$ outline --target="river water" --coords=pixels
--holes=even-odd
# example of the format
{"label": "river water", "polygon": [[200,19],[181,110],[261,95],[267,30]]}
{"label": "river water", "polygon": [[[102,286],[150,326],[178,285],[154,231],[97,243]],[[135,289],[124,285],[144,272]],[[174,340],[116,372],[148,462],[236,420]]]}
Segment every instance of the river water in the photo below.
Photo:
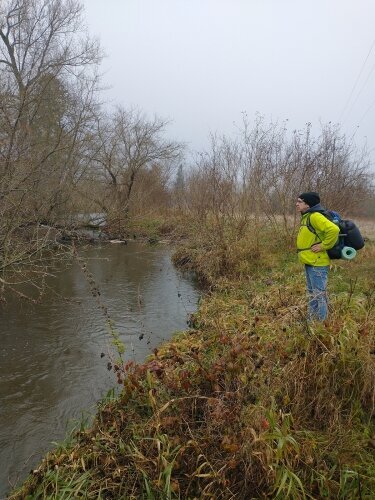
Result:
{"label": "river water", "polygon": [[[10,297],[0,309],[0,498],[2,498],[37,465],[44,453],[53,447],[53,442],[62,440],[75,420],[95,413],[95,405],[116,383],[113,373],[106,368],[113,351],[102,311],[92,296],[87,280],[76,262],[60,269],[48,283],[52,287],[41,304],[33,304]],[[152,247],[129,241],[129,245],[109,244],[91,247],[80,251],[100,291],[100,299],[106,307],[126,348],[125,359],[142,360],[177,330],[186,329],[188,316],[196,309],[199,293],[191,277],[181,275],[172,265],[170,249],[161,245]]]}

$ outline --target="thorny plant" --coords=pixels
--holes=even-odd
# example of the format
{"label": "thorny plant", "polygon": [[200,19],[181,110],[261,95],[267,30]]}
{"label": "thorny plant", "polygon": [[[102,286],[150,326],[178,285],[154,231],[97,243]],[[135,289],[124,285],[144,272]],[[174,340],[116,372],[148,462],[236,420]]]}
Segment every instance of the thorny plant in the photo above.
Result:
{"label": "thorny plant", "polygon": [[118,376],[119,383],[122,383],[122,379],[119,373],[119,367],[124,365],[123,355],[125,351],[125,347],[115,326],[114,322],[110,316],[108,309],[101,298],[101,293],[93,275],[89,270],[84,259],[78,255],[78,251],[73,243],[73,254],[86,279],[90,289],[90,291],[104,317],[106,326],[112,340],[112,344],[115,348],[119,359],[114,364],[114,369]]}

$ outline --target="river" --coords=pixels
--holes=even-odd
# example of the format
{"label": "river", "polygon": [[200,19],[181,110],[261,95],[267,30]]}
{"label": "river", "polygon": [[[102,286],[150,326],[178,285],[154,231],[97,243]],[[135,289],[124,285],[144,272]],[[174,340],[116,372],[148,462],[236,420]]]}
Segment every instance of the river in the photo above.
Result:
{"label": "river", "polygon": [[[114,374],[107,369],[113,351],[102,311],[92,296],[89,285],[79,266],[74,263],[62,266],[48,282],[50,289],[41,303],[34,304],[11,297],[0,308],[0,488],[1,499],[36,466],[45,452],[53,448],[53,442],[61,441],[75,420],[95,413],[96,402],[116,385]],[[142,360],[177,330],[186,329],[189,314],[196,310],[199,292],[192,278],[180,274],[171,263],[171,250],[163,245],[147,246],[130,241],[128,245],[112,244],[93,246],[79,252],[86,262],[100,292],[100,299],[106,308],[126,348],[125,359]]]}

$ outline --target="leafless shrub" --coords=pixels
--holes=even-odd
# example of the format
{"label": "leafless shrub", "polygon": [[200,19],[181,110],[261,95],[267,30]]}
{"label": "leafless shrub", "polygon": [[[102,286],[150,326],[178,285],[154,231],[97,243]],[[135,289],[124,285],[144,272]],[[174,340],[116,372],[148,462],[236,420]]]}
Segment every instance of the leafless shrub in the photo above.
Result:
{"label": "leafless shrub", "polygon": [[359,150],[351,139],[347,139],[340,131],[339,127],[330,123],[322,126],[318,137],[312,136],[312,127],[309,122],[304,129],[288,133],[287,124],[265,123],[262,117],[258,116],[252,129],[245,114],[237,139],[231,140],[226,137],[212,137],[211,149],[201,155],[187,182],[188,190],[189,210],[201,220],[210,217],[229,225],[233,228],[236,222],[240,235],[242,227],[251,219],[254,226],[254,235],[256,239],[257,229],[266,221],[272,226],[276,234],[289,239],[293,232],[297,223],[294,206],[296,197],[303,191],[318,191],[325,206],[345,214],[352,213],[372,191],[369,158],[366,149]]}

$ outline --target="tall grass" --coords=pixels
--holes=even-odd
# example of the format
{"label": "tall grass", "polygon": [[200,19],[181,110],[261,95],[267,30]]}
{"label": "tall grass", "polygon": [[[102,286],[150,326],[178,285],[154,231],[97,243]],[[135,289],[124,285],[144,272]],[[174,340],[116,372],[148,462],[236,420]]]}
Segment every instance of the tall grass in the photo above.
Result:
{"label": "tall grass", "polygon": [[92,428],[77,433],[76,440],[69,448],[48,454],[40,466],[12,498],[69,498],[69,494],[84,498],[216,498],[220,499],[281,498],[373,498],[375,493],[375,247],[370,241],[355,261],[334,263],[330,276],[330,317],[325,323],[307,324],[304,276],[288,243],[280,241],[265,231],[253,240],[251,234],[231,239],[231,229],[227,227],[226,256],[223,260],[222,246],[215,245],[215,239],[206,240],[201,227],[195,238],[176,253],[176,261],[197,270],[211,288],[192,319],[193,329],[177,335],[141,365],[129,363],[119,367],[124,387],[120,397],[101,405]]}

